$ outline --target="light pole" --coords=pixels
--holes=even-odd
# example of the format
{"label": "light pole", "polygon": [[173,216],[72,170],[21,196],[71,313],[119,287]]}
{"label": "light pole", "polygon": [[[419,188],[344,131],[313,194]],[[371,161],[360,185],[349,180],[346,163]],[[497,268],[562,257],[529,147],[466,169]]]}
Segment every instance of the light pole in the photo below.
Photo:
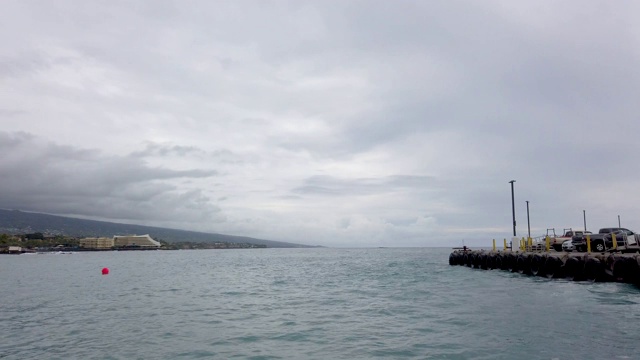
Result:
{"label": "light pole", "polygon": [[513,236],[516,237],[516,229],[515,210],[514,191],[514,186],[515,180],[512,180],[508,182],[511,184],[511,190],[512,204],[512,208],[513,228]]}
{"label": "light pole", "polygon": [[532,237],[531,236],[530,231],[530,227],[529,210],[529,201],[526,201],[527,209],[527,217],[528,233],[528,238]]}
{"label": "light pole", "polygon": [[584,229],[585,233],[587,231],[586,218],[586,210],[583,210],[583,217],[584,225]]}
{"label": "light pole", "polygon": [[621,227],[620,220],[620,215],[618,215],[618,223],[619,227],[618,225],[619,229]]}

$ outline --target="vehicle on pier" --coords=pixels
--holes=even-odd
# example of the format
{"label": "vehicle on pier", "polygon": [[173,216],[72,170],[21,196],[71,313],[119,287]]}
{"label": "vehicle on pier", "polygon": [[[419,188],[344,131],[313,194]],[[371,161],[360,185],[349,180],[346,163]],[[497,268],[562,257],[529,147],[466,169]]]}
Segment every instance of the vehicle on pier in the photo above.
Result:
{"label": "vehicle on pier", "polygon": [[575,231],[571,228],[563,230],[563,236],[555,236],[555,229],[547,229],[547,235],[550,240],[550,247],[559,252],[563,251],[563,244],[567,241],[572,241],[573,238],[577,236],[584,236],[588,234],[590,235],[593,234],[589,231],[575,230]]}
{"label": "vehicle on pier", "polygon": [[562,246],[562,250],[566,252],[571,252],[575,250],[575,246],[574,246],[572,241],[570,240],[563,242]]}
{"label": "vehicle on pier", "polygon": [[[640,250],[639,244],[640,242],[640,235],[626,228],[614,227],[607,228],[601,228],[597,234],[590,234],[591,248],[592,252],[603,252],[614,249],[613,236],[615,234],[617,246],[617,250],[624,251],[636,251]],[[581,235],[577,235],[572,238],[572,243],[576,250],[582,252],[587,251],[586,234]]]}

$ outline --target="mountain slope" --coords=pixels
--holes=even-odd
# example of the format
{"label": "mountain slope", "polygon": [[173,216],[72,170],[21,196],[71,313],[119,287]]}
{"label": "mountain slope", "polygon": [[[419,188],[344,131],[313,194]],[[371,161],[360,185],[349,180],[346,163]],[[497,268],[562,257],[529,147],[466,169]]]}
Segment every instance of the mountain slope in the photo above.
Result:
{"label": "mountain slope", "polygon": [[155,227],[107,222],[81,219],[52,215],[11,210],[0,209],[0,233],[30,233],[37,232],[82,237],[104,236],[109,237],[116,235],[133,234],[149,234],[155,239],[170,242],[218,242],[247,243],[263,245],[274,248],[311,247],[311,246],[253,238],[249,237],[189,231]]}

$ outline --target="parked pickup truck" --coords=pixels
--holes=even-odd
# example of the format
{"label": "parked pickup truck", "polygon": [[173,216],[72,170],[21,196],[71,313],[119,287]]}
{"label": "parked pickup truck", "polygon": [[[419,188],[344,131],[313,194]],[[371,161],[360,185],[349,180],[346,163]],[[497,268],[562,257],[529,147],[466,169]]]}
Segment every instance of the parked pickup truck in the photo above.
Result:
{"label": "parked pickup truck", "polygon": [[[594,234],[590,236],[591,242],[591,250],[595,252],[602,252],[613,248],[613,238],[612,234],[616,234],[616,241],[619,250],[628,250],[632,249],[637,250],[640,239],[640,235],[626,228],[612,227],[610,228],[603,228],[599,230],[598,234]],[[587,251],[586,234],[572,236],[572,243],[577,251]]]}
{"label": "parked pickup truck", "polygon": [[555,236],[555,230],[553,236],[549,236],[549,231],[554,229],[547,229],[547,235],[550,239],[550,247],[559,252],[562,251],[562,244],[566,241],[572,241],[573,237],[577,236],[581,236],[592,233],[590,231],[586,231],[567,229],[564,230],[564,234],[561,236]]}

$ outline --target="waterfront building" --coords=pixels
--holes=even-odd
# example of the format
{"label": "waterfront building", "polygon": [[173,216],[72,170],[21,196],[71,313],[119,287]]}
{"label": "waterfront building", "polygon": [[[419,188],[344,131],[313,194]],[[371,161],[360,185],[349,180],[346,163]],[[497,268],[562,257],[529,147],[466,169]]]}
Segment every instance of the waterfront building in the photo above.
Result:
{"label": "waterfront building", "polygon": [[79,240],[79,246],[83,248],[94,249],[111,249],[114,245],[114,239],[105,237],[92,237],[88,238],[84,238]]}
{"label": "waterfront building", "polygon": [[22,251],[22,247],[16,246],[9,246],[8,249],[8,253],[13,254],[20,254]]}

